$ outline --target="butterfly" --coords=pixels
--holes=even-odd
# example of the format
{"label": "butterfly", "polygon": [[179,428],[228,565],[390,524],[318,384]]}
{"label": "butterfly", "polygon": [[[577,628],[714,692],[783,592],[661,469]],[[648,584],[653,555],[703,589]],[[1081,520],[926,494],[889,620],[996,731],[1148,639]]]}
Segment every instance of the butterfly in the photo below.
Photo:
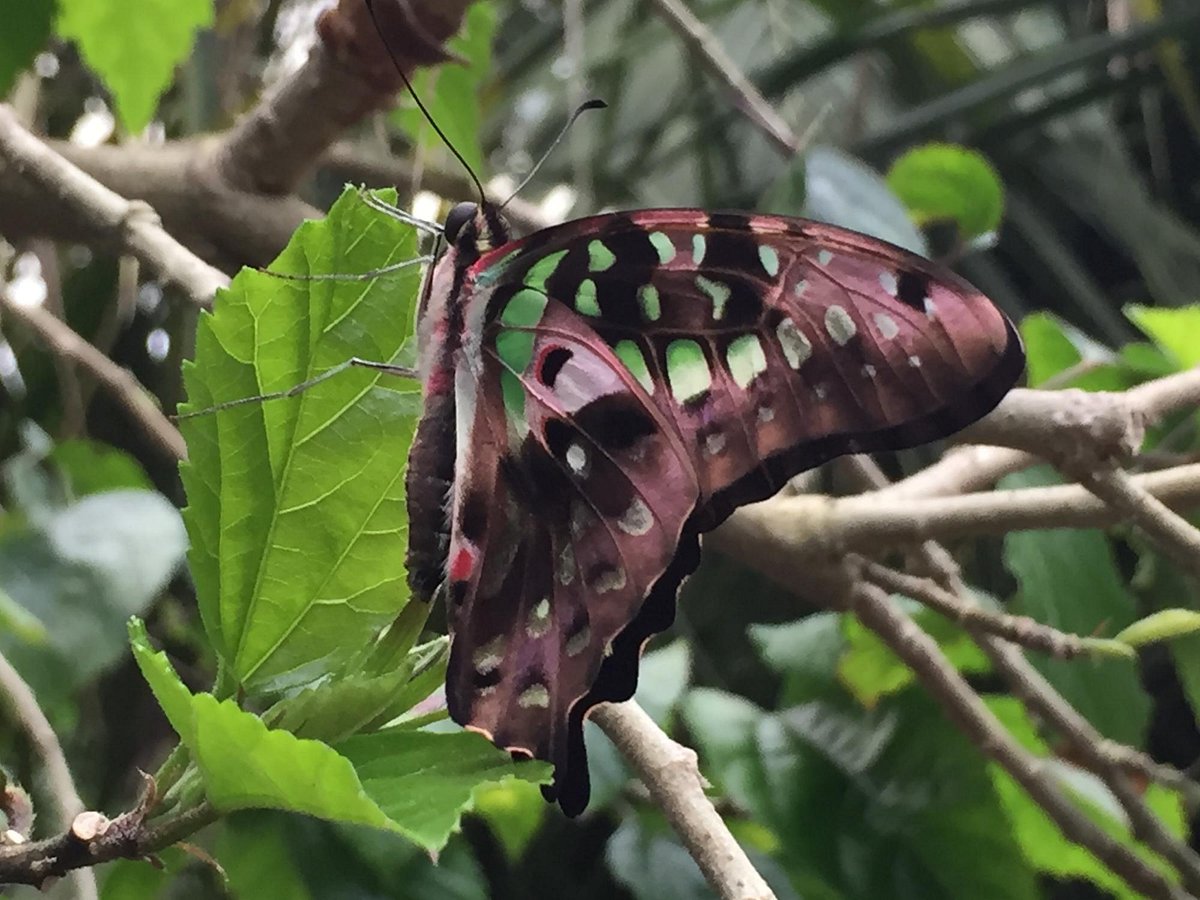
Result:
{"label": "butterfly", "polygon": [[895,246],[838,227],[797,218],[689,209],[651,209],[583,218],[514,240],[494,205],[466,203],[452,209],[443,228],[448,247],[431,272],[418,314],[424,405],[405,476],[410,520],[409,578],[415,597],[445,596],[452,642],[445,693],[451,718],[514,754],[553,762],[556,778],[546,794],[572,816],[584,810],[590,793],[582,724],[593,706],[633,696],[643,644],[672,623],[680,583],[699,565],[699,535],[718,526],[739,506],[773,496],[792,476],[841,454],[907,448],[950,435],[993,409],[1025,367],[1022,346],[1014,326],[986,297],[952,272]]}

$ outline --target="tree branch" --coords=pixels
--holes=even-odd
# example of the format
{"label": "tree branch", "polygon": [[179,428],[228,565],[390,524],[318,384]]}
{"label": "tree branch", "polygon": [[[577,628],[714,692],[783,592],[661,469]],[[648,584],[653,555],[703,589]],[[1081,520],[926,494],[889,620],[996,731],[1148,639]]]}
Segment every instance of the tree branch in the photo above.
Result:
{"label": "tree branch", "polygon": [[748,859],[706,795],[695,752],[672,741],[633,700],[618,704],[603,704],[595,708],[591,717],[605,732],[638,773],[656,803],[671,824],[713,888],[723,900],[774,900],[775,895]]}

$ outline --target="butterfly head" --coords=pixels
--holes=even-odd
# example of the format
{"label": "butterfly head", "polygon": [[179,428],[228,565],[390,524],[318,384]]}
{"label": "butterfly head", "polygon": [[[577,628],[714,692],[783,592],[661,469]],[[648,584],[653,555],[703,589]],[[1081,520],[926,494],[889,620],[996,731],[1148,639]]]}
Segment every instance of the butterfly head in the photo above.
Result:
{"label": "butterfly head", "polygon": [[490,203],[481,205],[474,202],[462,202],[451,209],[444,222],[444,236],[447,242],[458,251],[458,256],[472,261],[480,255],[511,240],[510,230],[496,206]]}

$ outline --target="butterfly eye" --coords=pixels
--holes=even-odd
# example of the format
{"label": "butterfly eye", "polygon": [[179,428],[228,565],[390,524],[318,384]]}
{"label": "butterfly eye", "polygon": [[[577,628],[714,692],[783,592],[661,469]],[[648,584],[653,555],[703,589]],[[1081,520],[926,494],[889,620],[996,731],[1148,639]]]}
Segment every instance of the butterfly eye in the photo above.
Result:
{"label": "butterfly eye", "polygon": [[467,223],[473,221],[477,211],[477,204],[470,202],[462,202],[453,207],[446,217],[444,225],[444,236],[451,245],[455,243]]}

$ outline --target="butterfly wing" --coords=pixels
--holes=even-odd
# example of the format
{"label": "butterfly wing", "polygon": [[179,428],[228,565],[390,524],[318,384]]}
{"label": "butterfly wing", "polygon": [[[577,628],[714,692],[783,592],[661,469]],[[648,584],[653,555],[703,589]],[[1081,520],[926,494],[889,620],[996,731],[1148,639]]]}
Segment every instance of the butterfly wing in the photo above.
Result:
{"label": "butterfly wing", "polygon": [[792,475],[842,453],[909,447],[949,435],[989,411],[1017,379],[1024,365],[1020,343],[1009,321],[969,284],[911,253],[835,227],[796,219],[684,210],[653,210],[594,217],[539,232],[480,258],[466,278],[467,329],[456,385],[460,437],[449,561],[455,640],[447,686],[451,715],[507,747],[554,762],[563,808],[583,808],[587,791],[580,723],[594,703],[631,696],[642,642],[672,621],[675,590],[698,562],[697,534],[721,523],[735,507],[773,495]]}

